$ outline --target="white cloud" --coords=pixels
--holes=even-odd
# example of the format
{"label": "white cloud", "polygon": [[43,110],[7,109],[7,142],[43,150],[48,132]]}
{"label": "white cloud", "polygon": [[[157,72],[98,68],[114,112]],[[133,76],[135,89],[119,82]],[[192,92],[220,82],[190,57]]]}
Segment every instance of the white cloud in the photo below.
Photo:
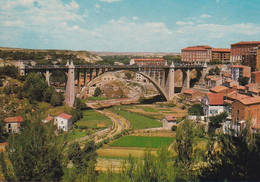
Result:
{"label": "white cloud", "polygon": [[79,6],[76,2],[77,1],[73,0],[68,4],[66,4],[66,8],[69,10],[76,10],[80,7]]}
{"label": "white cloud", "polygon": [[4,26],[11,27],[19,27],[24,26],[24,22],[20,20],[16,20],[14,21],[4,21],[2,22]]}
{"label": "white cloud", "polygon": [[82,16],[85,18],[87,18],[89,14],[89,13],[88,9],[84,9],[86,10],[84,11]]}
{"label": "white cloud", "polygon": [[199,17],[204,18],[211,18],[212,16],[207,14],[203,14]]}
{"label": "white cloud", "polygon": [[137,20],[140,19],[136,16],[132,17],[133,20]]}
{"label": "white cloud", "polygon": [[95,4],[95,8],[98,9],[102,7],[98,4]]}
{"label": "white cloud", "polygon": [[194,23],[189,21],[189,22],[178,21],[177,20],[176,25],[193,25]]}
{"label": "white cloud", "polygon": [[216,1],[216,3],[219,3],[221,1],[217,0]]}
{"label": "white cloud", "polygon": [[113,2],[120,2],[122,0],[99,0],[102,2],[112,3]]}

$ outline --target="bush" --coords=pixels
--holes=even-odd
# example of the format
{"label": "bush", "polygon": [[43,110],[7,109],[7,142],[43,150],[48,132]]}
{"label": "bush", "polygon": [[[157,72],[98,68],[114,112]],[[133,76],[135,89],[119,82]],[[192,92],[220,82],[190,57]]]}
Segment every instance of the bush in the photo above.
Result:
{"label": "bush", "polygon": [[177,126],[175,125],[174,124],[171,128],[171,131],[176,131],[177,130]]}

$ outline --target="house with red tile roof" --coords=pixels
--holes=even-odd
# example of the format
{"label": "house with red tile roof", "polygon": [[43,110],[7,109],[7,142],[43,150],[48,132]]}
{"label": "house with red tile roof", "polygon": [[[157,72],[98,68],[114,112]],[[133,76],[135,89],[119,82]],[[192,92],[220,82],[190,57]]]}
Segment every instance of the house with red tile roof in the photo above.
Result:
{"label": "house with red tile roof", "polygon": [[[260,129],[258,126],[260,126],[260,98],[259,96],[256,96],[252,97],[248,97],[240,98],[233,102],[232,105],[232,120],[230,124],[230,129],[232,132],[232,134],[238,135],[240,134],[242,129],[248,124],[251,124],[251,128],[252,126],[254,130],[256,130]],[[251,123],[247,123],[248,121],[249,119]]]}
{"label": "house with red tile roof", "polygon": [[230,92],[230,89],[227,87],[220,85],[215,87],[214,87],[210,89],[210,92],[215,93],[226,93]]}
{"label": "house with red tile roof", "polygon": [[223,112],[224,110],[224,93],[214,93],[208,92],[204,97],[201,102],[202,104],[205,117],[207,118],[211,116],[217,115]]}
{"label": "house with red tile roof", "polygon": [[61,130],[66,131],[70,131],[72,128],[73,123],[72,119],[72,115],[67,114],[65,113],[61,113],[61,114],[55,117],[55,121],[54,124],[57,124],[58,129]]}
{"label": "house with red tile roof", "polygon": [[6,118],[4,119],[6,131],[9,133],[16,133],[20,131],[20,124],[24,121],[22,117],[20,116],[15,116],[17,117],[12,117]]}

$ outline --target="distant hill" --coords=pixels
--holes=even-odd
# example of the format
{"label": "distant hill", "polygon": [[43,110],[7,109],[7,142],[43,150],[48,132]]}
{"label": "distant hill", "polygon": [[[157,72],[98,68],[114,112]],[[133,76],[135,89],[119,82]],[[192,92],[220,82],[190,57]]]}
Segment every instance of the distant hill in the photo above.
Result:
{"label": "distant hill", "polygon": [[138,57],[136,56],[145,57],[155,57],[172,56],[177,56],[181,54],[179,53],[162,52],[100,52],[90,51],[90,53],[100,56],[131,56]]}
{"label": "distant hill", "polygon": [[102,58],[94,54],[87,51],[79,51],[65,50],[45,49],[28,49],[18,48],[0,47],[0,59],[7,60],[15,60],[13,61],[22,60],[27,60],[36,61],[50,60],[55,61],[59,60],[60,61],[70,59],[76,60],[87,63],[94,63],[100,61],[102,61]]}

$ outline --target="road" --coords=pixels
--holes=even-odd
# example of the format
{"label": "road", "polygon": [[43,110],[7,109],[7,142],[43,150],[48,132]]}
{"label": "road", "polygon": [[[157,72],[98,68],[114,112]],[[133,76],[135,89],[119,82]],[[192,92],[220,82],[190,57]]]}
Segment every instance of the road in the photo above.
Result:
{"label": "road", "polygon": [[74,140],[68,143],[69,144],[76,142],[81,142],[94,138],[95,143],[99,143],[103,141],[108,138],[111,138],[116,135],[120,133],[125,129],[129,129],[130,127],[130,123],[124,118],[112,112],[107,109],[103,109],[105,110],[96,110],[101,113],[105,115],[111,119],[113,123],[113,127],[107,128],[103,130],[96,132],[90,135],[85,136]]}

